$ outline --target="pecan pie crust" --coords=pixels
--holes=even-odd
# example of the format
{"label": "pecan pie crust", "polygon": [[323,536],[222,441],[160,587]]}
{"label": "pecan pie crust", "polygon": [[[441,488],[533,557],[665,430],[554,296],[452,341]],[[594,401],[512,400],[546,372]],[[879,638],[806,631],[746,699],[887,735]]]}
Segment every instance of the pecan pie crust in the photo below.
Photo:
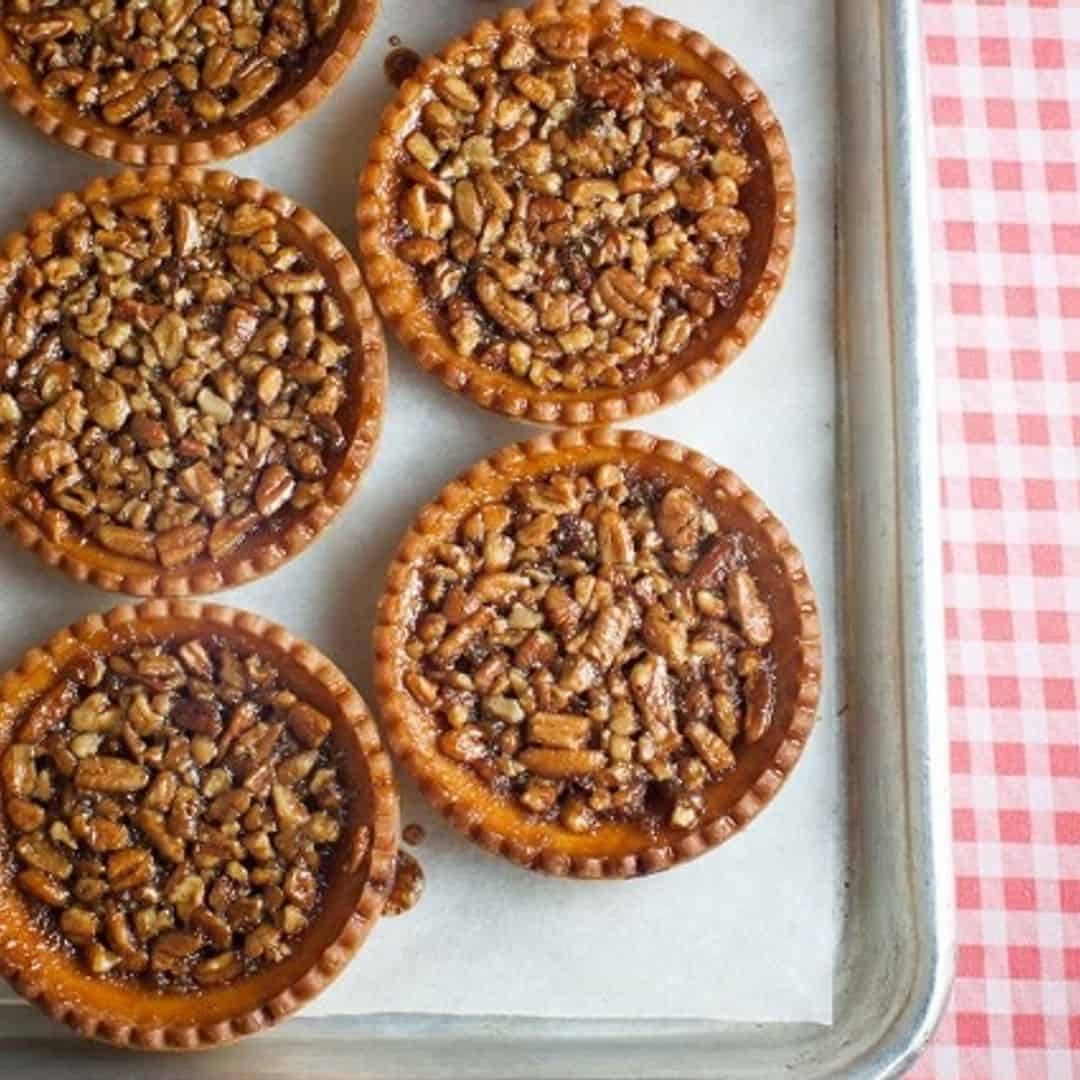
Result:
{"label": "pecan pie crust", "polygon": [[19,993],[84,1035],[146,1049],[194,1049],[223,1044],[275,1024],[318,994],[343,969],[378,919],[393,876],[399,818],[393,774],[371,714],[343,674],[314,648],[258,616],[187,600],[157,600],[86,619],[59,633],[0,681],[0,969]]}
{"label": "pecan pie crust", "polygon": [[0,5],[0,89],[16,109],[47,134],[78,150],[131,165],[199,164],[243,152],[279,134],[318,106],[340,79],[366,37],[377,11],[377,0],[276,0],[268,5],[236,0],[229,4],[201,4],[196,0],[167,0],[149,7],[126,0],[76,0],[64,6],[33,0],[5,0]]}
{"label": "pecan pie crust", "polygon": [[511,446],[479,464],[422,510],[390,570],[375,633],[377,694],[391,744],[435,806],[478,843],[532,869],[582,877],[626,877],[662,870],[720,843],[747,824],[774,795],[798,759],[814,722],[821,670],[820,635],[815,598],[802,561],[783,527],[735,475],[677,444],[632,431],[590,428]]}
{"label": "pecan pie crust", "polygon": [[346,502],[370,458],[381,427],[386,380],[384,339],[355,265],[345,249],[313,214],[257,182],[202,169],[159,169],[98,180],[32,218],[26,231],[7,238],[0,252],[0,521],[48,562],[108,590],[170,595],[213,591],[263,575],[305,548]]}
{"label": "pecan pie crust", "polygon": [[653,411],[690,393],[721,372],[752,338],[780,289],[790,257],[795,221],[793,174],[786,140],[765,96],[733,60],[699,34],[638,8],[624,9],[612,0],[545,0],[527,11],[509,10],[425,61],[386,111],[361,181],[357,214],[365,274],[381,311],[424,367],[478,404],[525,420],[569,426],[611,422]]}

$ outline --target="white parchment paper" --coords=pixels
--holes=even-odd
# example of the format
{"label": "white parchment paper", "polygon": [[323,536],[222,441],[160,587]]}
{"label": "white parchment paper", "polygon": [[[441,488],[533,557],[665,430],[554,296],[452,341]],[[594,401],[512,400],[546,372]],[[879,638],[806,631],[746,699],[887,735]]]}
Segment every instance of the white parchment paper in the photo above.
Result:
{"label": "white parchment paper", "polygon": [[[799,192],[799,226],[794,264],[777,308],[750,349],[723,378],[690,400],[640,424],[651,432],[677,438],[737,470],[787,524],[808,560],[822,608],[828,670],[818,729],[787,788],[748,832],[689,866],[631,883],[574,883],[530,874],[480,851],[431,815],[403,777],[403,822],[421,821],[428,837],[418,852],[427,876],[427,895],[408,917],[381,921],[368,944],[335,986],[308,1009],[308,1015],[409,1012],[830,1022],[838,888],[837,855],[842,800],[834,695],[839,645],[836,629],[833,287],[833,30],[831,5],[809,0],[651,0],[653,8],[697,27],[738,58],[768,92],[793,146]],[[371,701],[370,635],[376,598],[393,549],[417,507],[476,459],[532,432],[456,399],[393,346],[387,424],[374,464],[347,510],[312,550],[268,579],[222,595],[222,600],[272,617],[319,646],[341,665]],[[383,11],[352,69],[318,113],[267,146],[228,162],[226,168],[266,181],[311,207],[354,249],[354,190],[379,113],[391,94],[381,69],[392,35],[424,54],[506,4],[465,0],[383,0]],[[116,598],[67,581],[5,537],[0,538],[0,668],[10,668],[25,650],[88,611],[111,607]],[[5,107],[0,110],[0,232],[16,229],[31,212],[110,167],[53,144]]]}

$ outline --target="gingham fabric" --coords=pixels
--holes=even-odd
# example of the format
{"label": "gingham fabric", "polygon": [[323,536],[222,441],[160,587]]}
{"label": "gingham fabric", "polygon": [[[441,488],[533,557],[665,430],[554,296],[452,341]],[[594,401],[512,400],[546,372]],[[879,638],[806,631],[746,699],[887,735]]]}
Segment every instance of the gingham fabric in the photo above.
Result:
{"label": "gingham fabric", "polygon": [[959,946],[954,997],[934,1041],[909,1076],[922,1080],[1080,1078],[1080,406],[1080,0],[923,0],[928,105],[942,484],[955,867]]}

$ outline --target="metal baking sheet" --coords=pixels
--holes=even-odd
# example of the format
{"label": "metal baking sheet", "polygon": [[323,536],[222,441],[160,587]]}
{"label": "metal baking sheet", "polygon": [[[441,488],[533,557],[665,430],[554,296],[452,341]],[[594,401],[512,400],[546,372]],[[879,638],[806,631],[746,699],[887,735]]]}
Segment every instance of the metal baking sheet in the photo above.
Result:
{"label": "metal baking sheet", "polygon": [[[696,22],[759,74],[783,119],[795,87],[780,87],[763,72],[763,55],[781,72],[783,51],[823,42],[822,77],[834,77],[837,105],[836,198],[801,199],[801,238],[836,236],[836,368],[828,382],[836,421],[833,455],[836,497],[820,507],[833,529],[840,576],[833,591],[840,631],[833,644],[833,715],[826,716],[838,765],[842,854],[831,1026],[658,1020],[537,1019],[403,1015],[294,1021],[267,1036],[209,1056],[152,1060],[81,1043],[28,1008],[0,1009],[0,1050],[13,1073],[41,1076],[77,1065],[82,1075],[145,1074],[291,1077],[317,1069],[328,1076],[524,1077],[859,1076],[897,1075],[928,1036],[944,1002],[951,972],[952,933],[932,355],[929,340],[918,0],[836,0],[836,5],[793,5],[831,23],[755,36],[754,4],[732,2],[730,34],[709,4]],[[388,26],[438,13],[438,40],[465,27],[483,6],[471,0],[430,0],[385,11],[361,57],[328,106],[296,132],[228,166],[268,181],[308,202],[350,241],[354,176],[385,92],[378,83]],[[8,193],[0,228],[11,227],[56,193],[103,169],[43,140],[7,113],[0,120],[0,155],[32,172],[35,182]],[[489,448],[521,436],[521,429],[454,405],[400,360],[393,368],[391,410],[414,397],[433,410],[456,409],[460,438],[447,474]],[[353,597],[340,594],[326,560],[301,560],[307,596],[327,596],[320,637],[364,648],[378,569]],[[357,517],[350,515],[364,529],[331,532],[319,546],[380,568],[415,504],[405,497],[389,512]],[[0,643],[3,665],[56,627],[109,598],[45,586],[23,619],[25,639]],[[756,430],[743,419],[750,366],[768,362],[768,328],[734,370],[683,409],[709,401],[744,437]],[[802,538],[782,484],[740,462],[733,435],[701,448],[741,470]],[[384,448],[378,464],[409,474],[431,447]],[[283,575],[235,595],[235,601],[266,612]],[[777,473],[800,469],[806,455],[773,430]],[[5,545],[4,561],[29,580],[47,581],[37,562]],[[678,435],[678,410],[640,426]],[[830,147],[805,148],[789,127],[797,157]],[[818,323],[829,314],[824,305],[804,315]],[[824,247],[818,265],[829,268],[834,253]],[[323,134],[323,157],[306,156]]]}
{"label": "metal baking sheet", "polygon": [[[836,931],[840,925],[842,843],[839,595],[837,585],[836,359],[831,204],[834,164],[832,25],[812,18],[820,0],[727,0],[723,10],[702,11],[698,0],[656,0],[659,10],[701,27],[745,61],[767,88],[785,122],[798,174],[803,219],[787,286],[750,355],[699,395],[643,422],[650,431],[678,438],[736,469],[786,522],[802,551],[817,589],[827,668],[817,729],[785,790],[745,835],[676,871],[607,887],[530,875],[466,842],[420,803],[408,776],[399,776],[407,821],[419,819],[428,831],[421,853],[428,880],[426,897],[414,915],[382,922],[355,963],[303,1011],[306,1018],[396,1013],[492,1016],[693,1019],[778,1023],[831,1023]],[[264,581],[228,593],[228,601],[276,619],[323,649],[367,692],[370,686],[369,616],[391,548],[381,537],[358,554],[353,545],[380,523],[412,515],[444,482],[479,456],[535,430],[486,415],[422,376],[402,349],[394,349],[385,436],[359,494],[312,550]],[[349,80],[317,116],[235,163],[234,168],[275,182],[322,214],[340,211],[319,188],[321,173],[304,165],[332,153],[351,179],[367,149],[369,130],[349,128],[356,101],[383,101],[391,94],[380,64],[394,36],[421,52],[436,47],[492,7],[475,0],[431,0],[427,5],[387,6]],[[0,559],[0,591],[19,599],[43,597],[74,605],[97,601],[53,573],[22,574]],[[0,168],[0,188],[36,193],[37,171]],[[0,642],[27,643],[25,618],[0,612]],[[801,450],[796,465],[789,451],[794,439]]]}

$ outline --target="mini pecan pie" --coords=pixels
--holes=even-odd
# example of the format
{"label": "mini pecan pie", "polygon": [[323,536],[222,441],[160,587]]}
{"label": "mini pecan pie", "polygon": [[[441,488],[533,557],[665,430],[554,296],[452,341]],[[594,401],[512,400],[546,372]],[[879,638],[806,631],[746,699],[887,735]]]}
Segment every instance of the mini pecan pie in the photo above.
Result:
{"label": "mini pecan pie", "polygon": [[526,419],[567,425],[614,421],[653,410],[685,395],[723,370],[752,336],[780,288],[789,258],[794,226],[794,188],[786,141],[765,97],[735,62],[698,34],[637,8],[624,10],[612,1],[548,0],[527,11],[510,10],[424,63],[386,112],[361,183],[358,217],[366,274],[381,309],[424,367],[483,406]]}
{"label": "mini pecan pie", "polygon": [[348,498],[371,453],[380,428],[385,386],[385,351],[382,335],[353,261],[316,217],[260,184],[215,171],[155,169],[96,181],[79,194],[65,196],[0,247],[0,519],[46,559],[102,587],[141,594],[202,592],[240,583],[272,569],[306,546]]}
{"label": "mini pecan pie", "polygon": [[683,447],[639,433],[596,429],[512,446],[477,466],[422,512],[391,569],[376,631],[377,687],[391,742],[438,808],[482,844],[532,868],[584,877],[627,876],[664,869],[723,841],[753,817],[794,767],[814,721],[821,661],[816,603],[800,557],[783,527],[734,475]]}
{"label": "mini pecan pie", "polygon": [[280,133],[323,101],[368,34],[378,0],[232,0],[228,3],[202,4],[195,0],[162,0],[150,5],[138,0],[0,0],[0,90],[40,129],[74,148],[130,164],[196,164],[244,151]]}
{"label": "mini pecan pie", "polygon": [[379,915],[393,870],[398,815],[392,773],[370,713],[343,675],[314,649],[256,616],[187,601],[153,601],[139,609],[123,607],[65,630],[0,682],[0,971],[27,997],[86,1035],[152,1048],[188,1048],[225,1042],[277,1021],[319,992],[357,949]]}

